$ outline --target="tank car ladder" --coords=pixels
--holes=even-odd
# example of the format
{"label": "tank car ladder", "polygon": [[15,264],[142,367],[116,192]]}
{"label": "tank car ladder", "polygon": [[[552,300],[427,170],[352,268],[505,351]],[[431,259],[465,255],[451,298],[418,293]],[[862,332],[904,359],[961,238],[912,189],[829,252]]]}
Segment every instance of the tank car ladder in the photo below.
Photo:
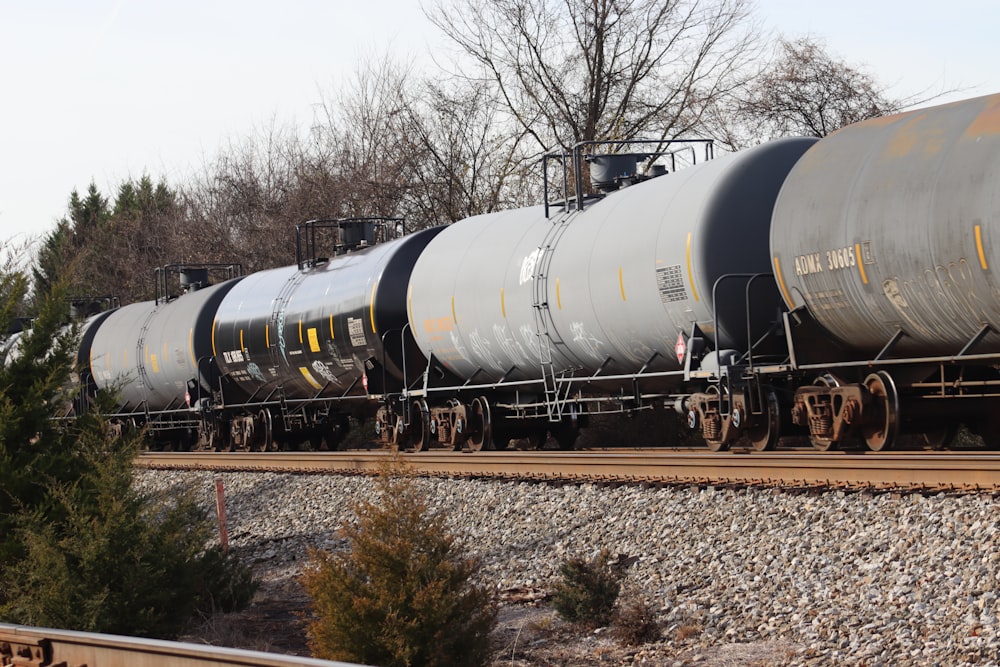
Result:
{"label": "tank car ladder", "polygon": [[532,297],[533,313],[543,382],[546,411],[549,422],[561,422],[570,387],[566,385],[565,395],[560,395],[560,385],[556,376],[551,345],[560,345],[564,343],[550,324],[552,320],[548,297],[548,270],[551,263],[552,251],[561,236],[569,225],[572,213],[550,221],[550,227],[539,248],[533,276],[533,292]]}

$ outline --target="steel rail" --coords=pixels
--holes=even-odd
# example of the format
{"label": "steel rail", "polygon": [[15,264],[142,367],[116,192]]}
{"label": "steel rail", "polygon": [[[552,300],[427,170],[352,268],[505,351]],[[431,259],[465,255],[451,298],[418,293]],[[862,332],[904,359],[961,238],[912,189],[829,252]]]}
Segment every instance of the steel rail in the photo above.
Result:
{"label": "steel rail", "polygon": [[261,652],[140,638],[0,624],[0,665],[18,665],[80,667],[332,667],[350,667],[349,663],[337,662]]}
{"label": "steel rail", "polygon": [[[576,480],[695,484],[740,484],[797,487],[801,486],[917,489],[1000,490],[1000,455],[993,453],[938,453],[916,452],[886,454],[765,452],[749,454],[646,450],[567,452],[482,452],[466,454],[435,450],[401,455],[401,459],[416,473],[432,475],[460,475],[470,477],[499,477],[511,479]],[[261,470],[339,474],[369,474],[379,471],[390,454],[385,451],[354,452],[209,453],[142,453],[136,465],[155,468],[200,468],[220,470]]]}

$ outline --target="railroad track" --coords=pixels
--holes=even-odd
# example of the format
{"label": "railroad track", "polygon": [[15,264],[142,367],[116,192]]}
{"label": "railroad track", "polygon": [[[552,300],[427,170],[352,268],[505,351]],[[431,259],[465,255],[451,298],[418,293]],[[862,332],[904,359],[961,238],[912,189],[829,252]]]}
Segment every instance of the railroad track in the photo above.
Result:
{"label": "railroad track", "polygon": [[349,667],[348,663],[337,662],[259,652],[138,638],[0,624],[0,666],[127,667]]}
{"label": "railroad track", "polygon": [[[1000,491],[1000,455],[993,453],[946,453],[908,452],[889,454],[833,453],[829,454],[773,452],[744,455],[734,453],[720,454],[698,451],[617,450],[574,452],[481,452],[473,454],[434,451],[400,455],[405,464],[416,473],[439,476],[487,477],[547,481],[581,481],[666,484],[759,485],[782,487],[984,491]],[[383,467],[391,453],[382,450],[341,452],[215,453],[143,453],[136,465],[155,468],[168,468],[342,474],[371,474]]]}

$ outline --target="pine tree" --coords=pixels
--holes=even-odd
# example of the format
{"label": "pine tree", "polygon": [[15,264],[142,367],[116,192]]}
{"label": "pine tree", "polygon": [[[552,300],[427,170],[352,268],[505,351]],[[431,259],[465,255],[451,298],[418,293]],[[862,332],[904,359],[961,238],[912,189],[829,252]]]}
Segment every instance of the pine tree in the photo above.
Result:
{"label": "pine tree", "polygon": [[303,582],[312,599],[314,619],[309,625],[311,645],[317,657],[393,667],[418,667],[485,664],[490,657],[489,634],[496,620],[496,609],[491,592],[470,582],[478,566],[477,561],[463,557],[440,514],[430,514],[423,496],[414,479],[398,470],[384,473],[377,480],[377,499],[357,503],[358,524],[343,529],[351,550],[341,553],[313,552],[312,565],[303,576]]}
{"label": "pine tree", "polygon": [[[143,497],[132,488],[132,465],[139,442],[113,436],[98,411],[68,419],[74,385],[72,371],[77,339],[75,329],[65,325],[68,305],[60,288],[40,301],[38,314],[29,329],[6,341],[0,360],[0,582],[0,621],[100,632],[166,637],[176,634],[194,610],[231,609],[247,603],[256,586],[248,570],[236,560],[207,545],[210,530],[204,513],[186,499],[166,503]],[[10,322],[28,291],[26,277],[9,266],[0,270],[0,323]],[[106,409],[112,404],[112,397],[98,397]]]}

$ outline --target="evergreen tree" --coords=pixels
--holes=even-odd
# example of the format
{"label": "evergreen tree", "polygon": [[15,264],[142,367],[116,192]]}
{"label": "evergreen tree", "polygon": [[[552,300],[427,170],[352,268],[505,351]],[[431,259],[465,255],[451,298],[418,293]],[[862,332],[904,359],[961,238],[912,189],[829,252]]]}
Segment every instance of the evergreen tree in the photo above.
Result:
{"label": "evergreen tree", "polygon": [[73,254],[71,245],[73,235],[71,222],[65,216],[57,224],[56,228],[43,237],[41,245],[37,253],[34,267],[32,268],[33,282],[33,303],[40,303],[46,295],[51,293],[55,285],[62,279],[66,278]]}
{"label": "evergreen tree", "polygon": [[0,609],[3,619],[30,625],[134,636],[176,638],[195,612],[231,611],[248,603],[257,586],[249,571],[237,560],[217,547],[205,549],[211,533],[205,514],[188,493],[157,499],[142,496],[132,485],[132,464],[138,449],[138,439],[109,438],[99,416],[91,414],[77,421],[73,429],[77,454],[82,464],[80,474],[73,480],[47,483],[48,505],[19,515],[17,534],[23,544],[23,557],[9,563],[2,574],[7,585]]}
{"label": "evergreen tree", "polygon": [[359,524],[343,529],[351,548],[348,552],[332,554],[324,552],[313,553],[313,566],[302,579],[312,599],[315,617],[309,628],[312,648],[317,657],[393,667],[418,667],[485,664],[489,658],[489,634],[496,621],[496,610],[491,592],[470,582],[479,563],[463,556],[445,526],[444,516],[430,513],[423,495],[412,477],[397,471],[383,471],[379,478],[377,499],[356,504]]}
{"label": "evergreen tree", "polygon": [[[112,436],[98,411],[69,420],[77,334],[67,325],[65,291],[59,288],[42,300],[31,328],[8,340],[0,360],[0,582],[0,621],[92,631],[163,637],[174,636],[194,610],[230,609],[247,603],[256,586],[247,569],[234,559],[206,546],[210,531],[205,515],[188,499],[166,504],[141,496],[132,487],[131,468],[139,442]],[[10,322],[28,287],[25,275],[9,268],[0,271],[0,322]],[[99,396],[97,400],[109,409],[113,399]]]}

